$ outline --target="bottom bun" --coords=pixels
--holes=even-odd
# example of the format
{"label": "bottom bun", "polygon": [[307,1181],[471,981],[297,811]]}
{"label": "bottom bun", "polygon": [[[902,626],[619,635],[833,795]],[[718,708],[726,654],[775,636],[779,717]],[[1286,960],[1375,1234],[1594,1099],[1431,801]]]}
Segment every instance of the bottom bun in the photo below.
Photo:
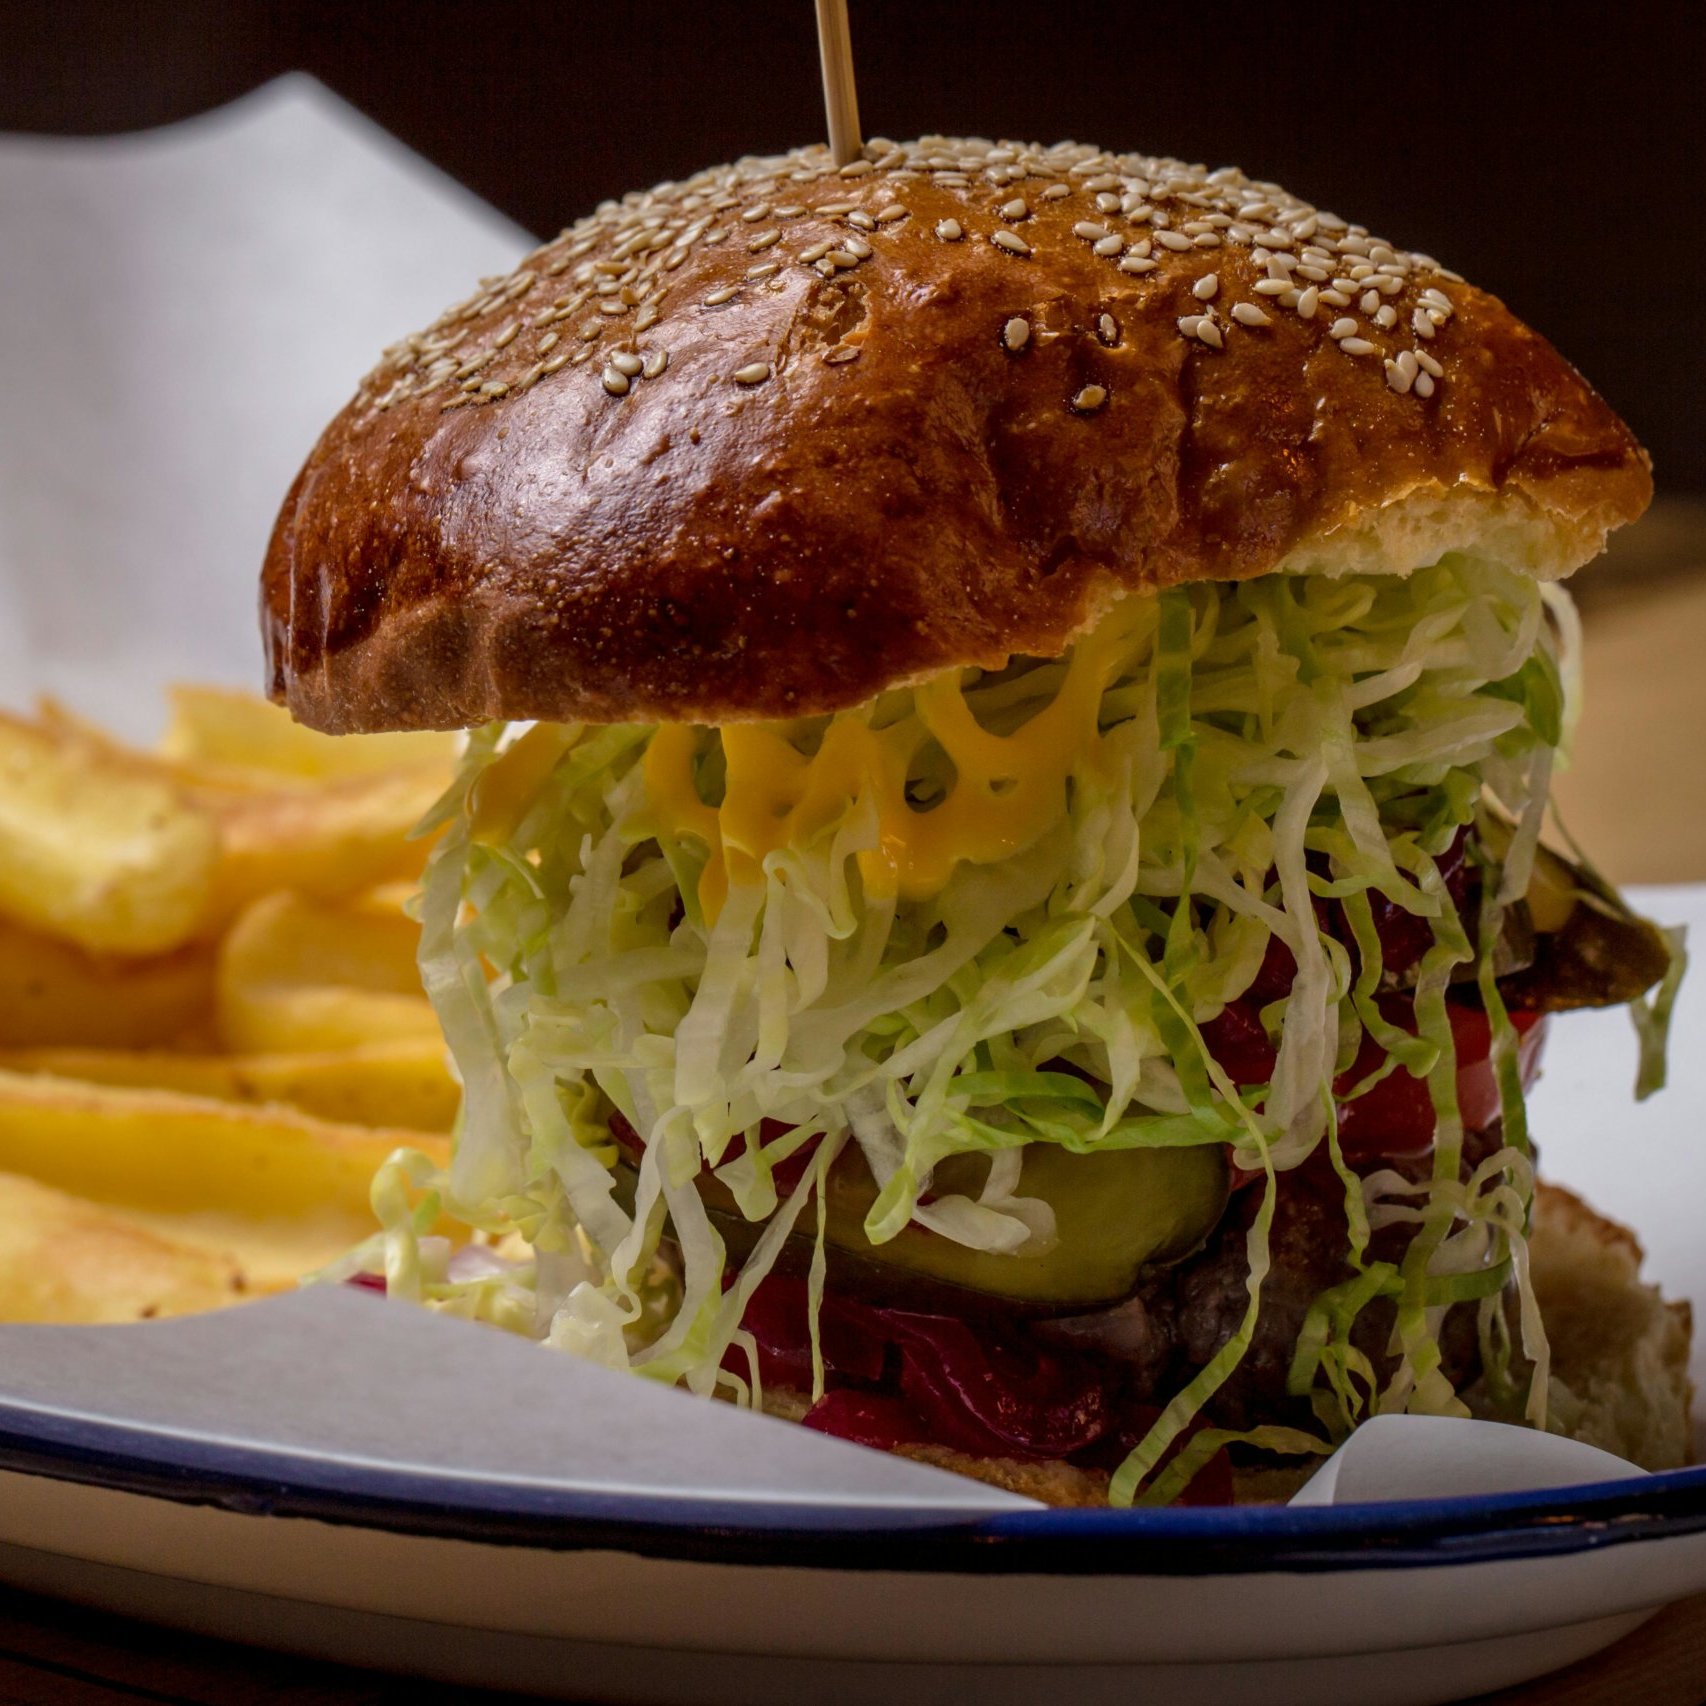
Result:
{"label": "bottom bun", "polygon": [[1680,1467],[1691,1461],[1691,1383],[1688,1372],[1693,1316],[1688,1302],[1664,1300],[1657,1287],[1641,1282],[1642,1247],[1632,1231],[1599,1215],[1570,1190],[1541,1183],[1530,1247],[1533,1282],[1553,1351],[1549,1406],[1553,1429],[1655,1471]]}
{"label": "bottom bun", "polygon": [[[1654,1471],[1678,1467],[1690,1461],[1690,1352],[1692,1317],[1688,1302],[1669,1301],[1639,1278],[1643,1251],[1632,1231],[1601,1216],[1570,1191],[1544,1182],[1538,1187],[1530,1249],[1532,1278],[1553,1349],[1549,1402],[1552,1428]],[[1061,1462],[982,1458],[941,1446],[907,1445],[896,1453],[1057,1507],[1106,1505],[1110,1474]],[[1316,1464],[1240,1468],[1234,1470],[1234,1498],[1240,1504],[1286,1502],[1308,1479]],[[765,1411],[798,1421],[810,1406],[800,1393],[767,1390]],[[1486,1415],[1491,1409],[1470,1392],[1471,1407]]]}

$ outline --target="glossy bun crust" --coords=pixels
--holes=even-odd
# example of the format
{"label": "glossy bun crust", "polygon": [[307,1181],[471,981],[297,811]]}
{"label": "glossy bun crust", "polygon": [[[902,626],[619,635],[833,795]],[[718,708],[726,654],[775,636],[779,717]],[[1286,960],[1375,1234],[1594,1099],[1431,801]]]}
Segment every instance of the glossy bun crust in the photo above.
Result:
{"label": "glossy bun crust", "polygon": [[721,721],[837,710],[946,667],[1057,653],[1124,592],[1275,571],[1406,572],[1452,548],[1485,548],[1548,578],[1576,568],[1649,501],[1649,466],[1626,427],[1566,361],[1490,296],[1273,186],[1168,160],[939,139],[872,146],[839,172],[821,149],[738,164],[609,204],[390,352],[316,446],[283,505],[264,569],[262,607],[272,692],[304,722],[332,731],[462,726],[497,719]]}

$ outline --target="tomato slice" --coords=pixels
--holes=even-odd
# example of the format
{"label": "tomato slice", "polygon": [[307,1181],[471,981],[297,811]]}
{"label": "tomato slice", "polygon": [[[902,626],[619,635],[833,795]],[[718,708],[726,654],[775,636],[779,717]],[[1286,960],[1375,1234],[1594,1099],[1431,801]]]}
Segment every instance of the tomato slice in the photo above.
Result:
{"label": "tomato slice", "polygon": [[[1365,1035],[1355,1063],[1337,1079],[1339,1136],[1346,1159],[1354,1164],[1424,1155],[1434,1144],[1435,1113],[1426,1082],[1399,1066],[1363,1095],[1348,1100],[1350,1091],[1381,1067],[1386,1057],[1372,1037]],[[1457,1096],[1465,1130],[1486,1130],[1499,1116],[1500,1098],[1491,1056],[1491,1025],[1482,1009],[1447,1002],[1457,1061]],[[1260,1023],[1258,1003],[1248,997],[1233,1003],[1201,1030],[1217,1062],[1239,1086],[1262,1085],[1271,1080],[1277,1053]],[[1519,1038],[1519,1071],[1525,1090],[1537,1076],[1547,1017],[1537,1012],[1512,1012],[1511,1020]],[[1415,1035],[1413,1008],[1408,996],[1382,998],[1381,1012],[1392,1023]],[[1244,1183],[1257,1175],[1240,1170],[1234,1184]]]}

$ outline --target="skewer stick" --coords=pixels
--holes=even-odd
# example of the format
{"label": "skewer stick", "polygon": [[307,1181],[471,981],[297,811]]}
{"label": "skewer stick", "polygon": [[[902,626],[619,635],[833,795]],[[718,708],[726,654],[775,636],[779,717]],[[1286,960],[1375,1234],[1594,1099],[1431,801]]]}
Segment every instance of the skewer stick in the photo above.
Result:
{"label": "skewer stick", "polygon": [[830,149],[838,167],[859,158],[862,148],[847,6],[847,0],[815,0]]}

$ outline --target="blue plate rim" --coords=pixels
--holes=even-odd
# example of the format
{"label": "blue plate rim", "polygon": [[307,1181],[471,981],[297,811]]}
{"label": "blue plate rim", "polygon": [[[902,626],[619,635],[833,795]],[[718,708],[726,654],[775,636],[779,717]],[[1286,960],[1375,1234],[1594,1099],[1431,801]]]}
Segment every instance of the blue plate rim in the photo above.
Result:
{"label": "blue plate rim", "polygon": [[420,1537],[547,1550],[615,1550],[675,1561],[869,1571],[1192,1576],[1434,1567],[1554,1556],[1706,1532],[1706,1466],[1561,1490],[1324,1507],[1203,1507],[1154,1510],[1052,1509],[983,1513],[900,1505],[789,1502],[556,1485],[301,1453],[0,1402],[0,1470],[262,1517],[300,1518]]}

